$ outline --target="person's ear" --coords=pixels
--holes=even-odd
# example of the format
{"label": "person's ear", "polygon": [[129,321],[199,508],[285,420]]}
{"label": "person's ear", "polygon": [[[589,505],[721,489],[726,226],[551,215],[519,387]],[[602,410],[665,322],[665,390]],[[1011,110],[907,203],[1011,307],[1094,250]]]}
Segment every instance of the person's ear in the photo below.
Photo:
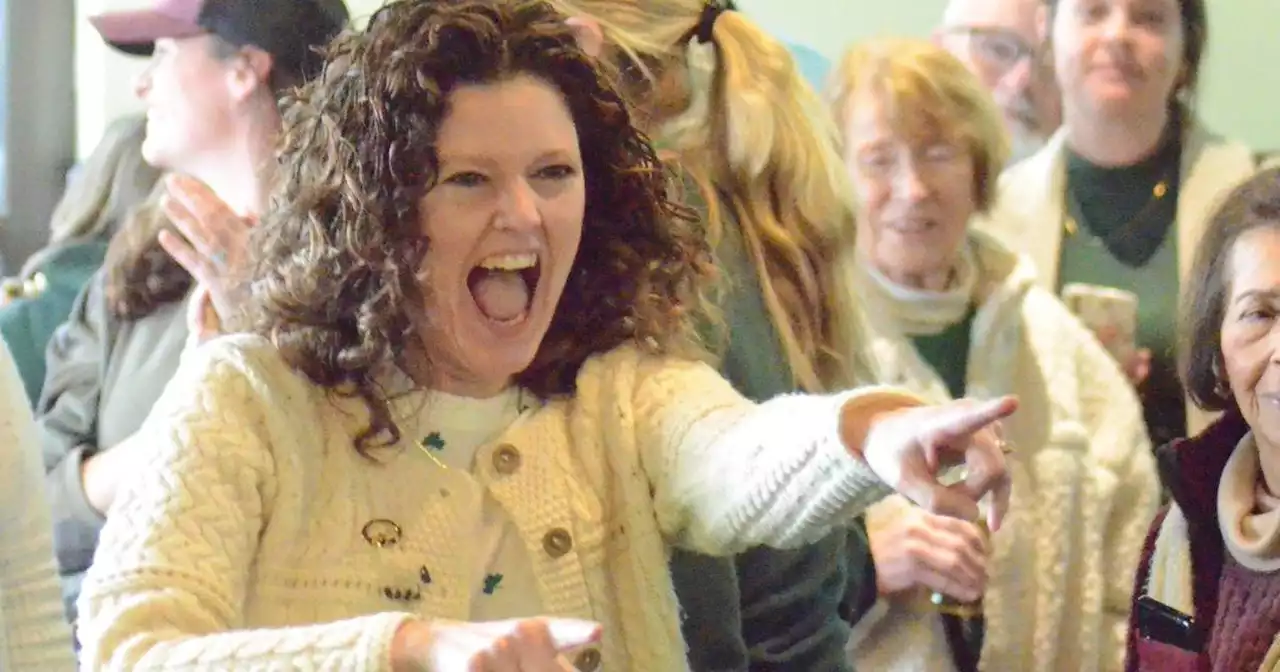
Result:
{"label": "person's ear", "polygon": [[242,100],[247,98],[260,88],[267,86],[274,59],[271,55],[264,50],[254,47],[244,47],[240,52],[229,64],[230,68],[228,78],[229,91],[235,100]]}
{"label": "person's ear", "polygon": [[603,52],[604,44],[604,38],[602,29],[598,21],[594,19],[580,16],[567,18],[566,23],[573,31],[580,47],[585,53],[594,58],[599,58]]}

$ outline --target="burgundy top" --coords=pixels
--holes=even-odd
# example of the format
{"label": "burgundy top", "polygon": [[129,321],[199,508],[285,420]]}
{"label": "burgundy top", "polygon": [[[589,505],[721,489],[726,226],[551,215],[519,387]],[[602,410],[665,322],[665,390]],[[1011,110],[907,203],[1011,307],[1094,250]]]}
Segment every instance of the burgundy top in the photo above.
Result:
{"label": "burgundy top", "polygon": [[[1186,517],[1190,539],[1193,590],[1194,618],[1198,628],[1210,628],[1217,611],[1217,600],[1224,550],[1224,544],[1216,518],[1217,486],[1233,448],[1249,429],[1237,411],[1225,416],[1195,438],[1176,441],[1160,449],[1156,455],[1163,484]],[[1207,653],[1188,652],[1144,638],[1139,634],[1137,601],[1145,592],[1158,533],[1168,511],[1167,506],[1154,520],[1144,544],[1135,582],[1126,657],[1126,671],[1165,670],[1169,672],[1210,670]]]}
{"label": "burgundy top", "polygon": [[1258,670],[1280,627],[1280,573],[1259,573],[1242,566],[1228,553],[1225,557],[1220,583],[1217,612],[1207,644],[1208,656],[1213,671],[1252,672]]}
{"label": "burgundy top", "polygon": [[1257,670],[1280,627],[1280,574],[1259,574],[1241,566],[1226,552],[1217,517],[1217,490],[1228,459],[1249,428],[1234,409],[1196,438],[1173,442],[1159,451],[1158,460],[1163,482],[1186,518],[1190,540],[1194,617],[1197,630],[1205,637],[1202,651],[1187,651],[1143,637],[1138,630],[1137,599],[1144,594],[1158,532],[1168,510],[1162,510],[1150,527],[1137,573],[1127,646],[1126,671],[1197,672],[1251,672]]}

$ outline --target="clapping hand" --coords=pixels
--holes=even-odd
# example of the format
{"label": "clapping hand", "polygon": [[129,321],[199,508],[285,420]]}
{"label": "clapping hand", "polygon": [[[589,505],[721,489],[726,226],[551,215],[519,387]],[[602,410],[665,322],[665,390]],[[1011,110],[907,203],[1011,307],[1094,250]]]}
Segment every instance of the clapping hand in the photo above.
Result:
{"label": "clapping hand", "polygon": [[164,212],[180,235],[166,229],[159,234],[159,244],[209,292],[207,298],[223,321],[233,315],[237,305],[234,293],[244,267],[250,233],[254,223],[251,219],[237,215],[206,184],[186,176],[169,176],[166,180],[167,193],[163,201]]}

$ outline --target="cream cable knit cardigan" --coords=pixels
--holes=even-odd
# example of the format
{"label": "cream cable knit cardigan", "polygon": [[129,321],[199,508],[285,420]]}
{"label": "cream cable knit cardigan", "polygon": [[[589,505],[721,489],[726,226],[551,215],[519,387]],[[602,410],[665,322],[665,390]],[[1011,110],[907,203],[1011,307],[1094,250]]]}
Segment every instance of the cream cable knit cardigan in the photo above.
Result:
{"label": "cream cable knit cardigan", "polygon": [[[1010,467],[1014,479],[1013,502],[1004,528],[994,535],[988,591],[985,596],[987,630],[980,663],[983,670],[1079,672],[1122,669],[1133,578],[1146,532],[1158,505],[1158,478],[1139,403],[1118,368],[1099,344],[1056,298],[1036,286],[1030,262],[1011,253],[988,237],[973,232],[970,238],[979,273],[979,293],[987,295],[974,319],[966,394],[980,399],[1015,393],[1021,401],[1019,412],[1004,424],[1015,450]],[[850,648],[857,670],[954,670],[938,617],[913,613],[906,600],[880,601],[855,629]],[[949,398],[945,384],[894,326],[874,317],[892,314],[888,308],[877,310],[872,290],[863,291],[871,321],[872,359],[881,366],[880,381],[909,388],[934,402]],[[896,495],[870,508],[868,527],[891,525],[907,503]]]}
{"label": "cream cable knit cardigan", "polygon": [[44,477],[34,423],[25,390],[7,346],[0,339],[0,480],[0,573],[0,670],[22,672],[29,670],[73,670],[75,666],[70,629],[64,619],[60,589],[54,562],[51,519],[44,493]]}
{"label": "cream cable knit cardigan", "polygon": [[[366,417],[359,403],[333,398],[288,367],[273,347],[259,337],[241,335],[216,338],[188,355],[143,428],[148,467],[116,498],[80,598],[82,662],[86,669],[206,669],[387,670],[392,635],[407,618],[467,619],[472,589],[458,581],[470,571],[460,547],[470,542],[441,471],[411,445],[416,394],[401,400],[397,412],[406,422],[404,446],[377,465],[356,454],[352,440]],[[527,413],[496,442],[478,452],[479,478],[509,511],[529,546],[547,615],[595,619],[604,625],[603,670],[665,672],[688,669],[666,557],[672,543],[707,553],[729,554],[757,544],[795,546],[815,539],[887,494],[888,490],[837,438],[838,408],[848,400],[884,400],[889,391],[864,390],[831,396],[784,396],[758,406],[746,401],[705,364],[646,356],[626,347],[589,359],[579,374],[575,398],[554,400]],[[396,544],[376,548],[361,535],[367,522],[394,521],[402,531]]]}

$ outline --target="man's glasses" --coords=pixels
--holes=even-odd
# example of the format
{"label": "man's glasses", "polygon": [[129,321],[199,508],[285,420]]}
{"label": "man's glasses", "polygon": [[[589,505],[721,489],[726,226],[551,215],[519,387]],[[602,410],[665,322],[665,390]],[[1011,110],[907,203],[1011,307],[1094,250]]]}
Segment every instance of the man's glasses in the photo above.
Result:
{"label": "man's glasses", "polygon": [[993,68],[1005,71],[1013,69],[1025,59],[1033,57],[1036,51],[1034,47],[1014,31],[1002,28],[967,26],[953,26],[945,29],[945,33],[967,37],[971,55]]}

